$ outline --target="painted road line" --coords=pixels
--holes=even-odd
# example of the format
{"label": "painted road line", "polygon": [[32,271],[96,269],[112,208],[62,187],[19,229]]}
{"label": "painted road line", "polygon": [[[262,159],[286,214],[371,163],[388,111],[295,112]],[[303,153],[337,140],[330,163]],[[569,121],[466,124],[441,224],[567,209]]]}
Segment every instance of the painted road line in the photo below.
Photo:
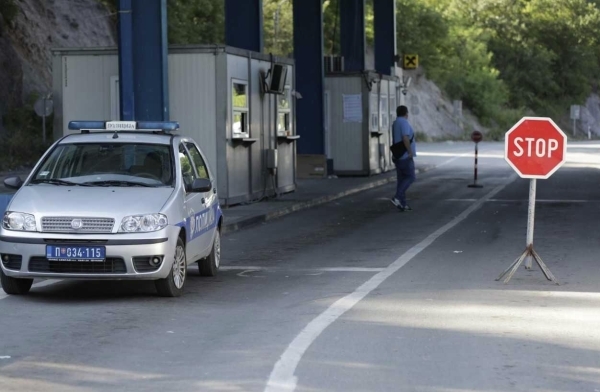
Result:
{"label": "painted road line", "polygon": [[[468,153],[465,153],[454,157],[454,158],[447,160],[435,166],[435,169],[446,166],[447,165],[461,158],[468,157],[472,154]],[[422,155],[426,155],[426,153],[417,153],[417,158],[419,154]],[[435,156],[433,153],[432,156]]]}
{"label": "painted road line", "polygon": [[[566,204],[573,203],[600,203],[600,200],[576,200],[546,199],[538,199],[535,203],[568,203]],[[528,199],[490,199],[485,202],[508,203],[528,203]],[[474,202],[478,199],[444,199],[441,201],[454,202]]]}
{"label": "painted road line", "polygon": [[517,175],[512,175],[507,182],[495,188],[448,223],[431,234],[421,242],[414,246],[392,263],[383,271],[378,273],[350,294],[338,300],[322,313],[314,319],[300,332],[286,349],[272,370],[266,385],[265,392],[284,391],[294,391],[297,384],[297,377],[295,371],[305,352],[327,327],[336,321],[339,317],[352,308],[387,279],[433,243],[437,239],[464,220],[472,213],[477,210],[488,200],[500,192],[508,185],[516,179]]}
{"label": "painted road line", "polygon": [[291,268],[269,267],[263,267],[251,266],[247,267],[243,266],[222,266],[218,269],[226,271],[275,271],[296,272],[294,271],[303,272],[364,272],[371,273],[380,272],[386,269],[385,268],[363,267],[340,267],[318,268],[293,269]]}
{"label": "painted road line", "polygon": [[[420,156],[436,157],[455,156],[454,160],[464,157],[470,157],[474,154],[472,152],[468,153],[460,154],[456,157],[456,153],[452,153],[430,152],[417,152],[417,158]],[[504,159],[504,155],[500,154],[490,154],[480,153],[477,155],[481,158],[487,158]]]}
{"label": "painted road line", "polygon": [[[60,282],[63,280],[53,279],[47,279],[45,280],[40,282],[32,285],[32,288],[37,288],[46,287]],[[0,300],[1,300],[8,297],[10,295],[8,295],[3,292],[1,293],[0,294]]]}

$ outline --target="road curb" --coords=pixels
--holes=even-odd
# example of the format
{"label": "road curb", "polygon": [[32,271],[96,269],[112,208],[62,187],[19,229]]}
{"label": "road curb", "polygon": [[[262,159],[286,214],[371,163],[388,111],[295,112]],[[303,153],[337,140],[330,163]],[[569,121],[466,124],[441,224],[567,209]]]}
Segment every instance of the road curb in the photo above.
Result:
{"label": "road curb", "polygon": [[[222,234],[235,232],[254,225],[267,222],[292,213],[322,205],[332,201],[368,190],[383,186],[396,181],[396,177],[390,174],[389,177],[369,182],[331,195],[323,196],[307,201],[297,203],[291,206],[283,208],[270,212],[249,217],[233,223],[225,224],[222,228]],[[431,165],[425,167],[416,169],[416,174],[421,174],[430,171],[437,166]]]}

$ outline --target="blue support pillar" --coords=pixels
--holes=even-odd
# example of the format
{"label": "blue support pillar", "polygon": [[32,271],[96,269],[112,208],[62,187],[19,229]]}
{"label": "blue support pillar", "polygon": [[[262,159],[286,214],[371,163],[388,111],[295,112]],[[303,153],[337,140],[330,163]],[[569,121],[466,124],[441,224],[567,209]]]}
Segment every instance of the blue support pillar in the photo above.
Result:
{"label": "blue support pillar", "polygon": [[324,102],[323,25],[322,0],[295,0],[293,4],[294,32],[294,52],[296,79],[296,89],[302,95],[302,99],[297,100],[296,111],[296,117],[297,133],[301,136],[297,144],[297,151],[301,154],[324,154]]}
{"label": "blue support pillar", "polygon": [[121,120],[152,121],[169,121],[168,80],[168,60],[167,15],[166,0],[119,0],[119,77],[121,112]]}
{"label": "blue support pillar", "polygon": [[396,42],[396,7],[395,0],[374,0],[375,51],[375,68],[377,72],[387,75],[391,75],[391,67],[394,67],[397,47]]}
{"label": "blue support pillar", "polygon": [[225,0],[225,25],[226,45],[238,48],[259,52],[263,52],[263,9],[262,0]]}
{"label": "blue support pillar", "polygon": [[135,119],[134,73],[133,58],[133,35],[132,0],[119,0],[118,44],[119,48],[119,90],[120,112],[120,119],[124,121],[131,121]]}
{"label": "blue support pillar", "polygon": [[365,51],[366,45],[365,22],[365,0],[340,0],[340,27],[341,53],[344,58],[344,67],[345,71],[363,71],[365,68]]}

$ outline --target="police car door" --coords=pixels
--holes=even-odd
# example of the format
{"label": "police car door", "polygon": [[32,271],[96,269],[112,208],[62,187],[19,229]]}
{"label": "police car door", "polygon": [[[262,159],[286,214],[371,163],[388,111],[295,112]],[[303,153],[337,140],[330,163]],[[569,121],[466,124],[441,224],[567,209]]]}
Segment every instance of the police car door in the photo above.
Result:
{"label": "police car door", "polygon": [[217,223],[216,221],[218,204],[218,198],[216,190],[216,184],[214,180],[204,157],[195,143],[189,140],[185,140],[185,145],[188,151],[199,179],[207,179],[211,181],[212,187],[211,191],[203,193],[204,207],[204,212],[200,221],[202,233],[200,242],[202,247],[201,251],[203,255],[208,255],[212,248],[212,244]]}
{"label": "police car door", "polygon": [[179,146],[179,153],[180,167],[185,194],[184,208],[187,239],[186,244],[186,255],[189,263],[203,257],[202,252],[205,245],[201,234],[202,218],[203,211],[205,210],[205,197],[204,193],[195,193],[191,191],[192,184],[198,176],[192,160],[188,151],[185,147],[182,141]]}

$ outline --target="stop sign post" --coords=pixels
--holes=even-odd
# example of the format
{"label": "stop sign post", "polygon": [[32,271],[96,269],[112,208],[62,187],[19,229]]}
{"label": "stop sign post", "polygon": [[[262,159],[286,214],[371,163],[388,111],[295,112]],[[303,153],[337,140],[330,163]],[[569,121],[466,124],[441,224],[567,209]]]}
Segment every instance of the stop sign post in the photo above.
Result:
{"label": "stop sign post", "polygon": [[526,260],[525,268],[530,269],[534,259],[548,280],[559,283],[533,247],[533,241],[537,179],[547,179],[566,162],[567,137],[564,133],[550,118],[536,117],[524,117],[507,132],[505,138],[505,159],[512,168],[518,173],[520,177],[530,179],[526,250],[495,280],[500,280],[504,276],[508,274],[503,283],[508,283],[522,262]]}

